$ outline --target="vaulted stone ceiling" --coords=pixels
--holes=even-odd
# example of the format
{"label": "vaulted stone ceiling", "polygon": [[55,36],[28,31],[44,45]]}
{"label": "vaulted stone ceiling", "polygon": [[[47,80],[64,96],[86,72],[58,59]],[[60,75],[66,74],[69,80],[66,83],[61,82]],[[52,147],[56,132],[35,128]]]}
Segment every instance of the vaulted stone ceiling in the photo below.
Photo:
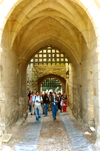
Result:
{"label": "vaulted stone ceiling", "polygon": [[50,44],[51,45],[55,47],[57,47],[68,56],[73,63],[77,63],[81,62],[82,41],[83,39],[84,38],[87,45],[89,49],[91,48],[90,43],[91,45],[91,40],[90,36],[93,29],[92,25],[86,13],[78,4],[74,3],[76,0],[75,1],[69,0],[25,0],[20,3],[20,4],[16,6],[14,10],[10,16],[5,27],[9,32],[7,33],[8,41],[8,49],[16,51],[18,56],[27,60],[28,61],[33,54],[40,48]]}

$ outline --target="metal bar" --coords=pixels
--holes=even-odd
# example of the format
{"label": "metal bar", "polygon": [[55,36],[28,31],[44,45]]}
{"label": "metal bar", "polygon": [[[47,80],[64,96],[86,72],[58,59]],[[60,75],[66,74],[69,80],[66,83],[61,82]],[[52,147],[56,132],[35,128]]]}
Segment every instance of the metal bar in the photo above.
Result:
{"label": "metal bar", "polygon": [[[51,65],[55,63],[56,64],[62,64],[69,63],[67,64],[71,63],[71,62],[68,57],[65,57],[65,53],[62,53],[61,50],[60,50],[56,48],[52,48],[52,46],[47,46],[45,49],[44,47],[39,50],[37,54],[36,52],[33,57],[30,58],[34,60],[32,61],[28,61],[29,64],[33,63],[35,65],[36,64],[40,65],[38,64],[42,64],[46,63],[48,65],[49,62]],[[51,61],[48,61],[50,57]],[[35,59],[37,59],[37,62],[35,62]],[[56,55],[59,54],[59,57]],[[60,55],[63,54],[63,57]],[[63,58],[63,61],[60,60]],[[43,51],[46,50],[46,52]],[[51,53],[49,51],[50,49]],[[52,51],[55,50],[55,52]],[[39,56],[42,55],[42,57]],[[43,56],[46,55],[46,57]],[[51,55],[51,57],[48,56]],[[41,58],[42,61],[40,61]],[[59,61],[56,60],[60,59],[59,60]],[[68,59],[68,61],[65,60]],[[36,57],[34,56],[37,55]],[[45,62],[44,60],[45,58]]]}

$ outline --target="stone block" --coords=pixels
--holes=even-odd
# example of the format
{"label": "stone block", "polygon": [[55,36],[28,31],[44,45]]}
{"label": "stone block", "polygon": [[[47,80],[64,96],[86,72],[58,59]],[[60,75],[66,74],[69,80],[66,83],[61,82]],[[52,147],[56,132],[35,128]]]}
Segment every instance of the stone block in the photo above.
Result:
{"label": "stone block", "polygon": [[[91,6],[90,5],[88,9],[87,10],[87,14],[89,12],[91,15],[91,19],[98,14],[99,14],[99,9],[96,5],[96,4],[93,3]],[[93,11],[94,10],[96,11]]]}
{"label": "stone block", "polygon": [[100,13],[98,14],[92,18],[92,20],[95,24],[94,23],[95,28],[99,28],[100,26],[100,22],[98,20],[99,16],[100,18]]}
{"label": "stone block", "polygon": [[23,10],[22,10],[25,15],[29,13],[33,8],[34,7],[40,3],[42,2],[42,0],[36,1],[37,0],[33,1],[32,0],[31,4],[30,4],[23,8]]}
{"label": "stone block", "polygon": [[12,134],[3,134],[2,139],[3,144],[4,143],[8,143],[10,140],[12,136]]}

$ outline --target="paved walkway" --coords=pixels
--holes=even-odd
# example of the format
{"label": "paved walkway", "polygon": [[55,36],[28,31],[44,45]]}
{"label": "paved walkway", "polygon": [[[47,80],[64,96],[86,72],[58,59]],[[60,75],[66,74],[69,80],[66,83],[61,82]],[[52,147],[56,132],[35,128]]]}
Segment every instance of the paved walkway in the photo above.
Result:
{"label": "paved walkway", "polygon": [[8,151],[92,151],[92,144],[96,143],[95,142],[95,137],[94,133],[92,133],[88,127],[84,126],[85,125],[80,122],[79,121],[78,123],[68,110],[67,114],[65,113],[60,113],[58,112],[56,121],[53,121],[52,114],[52,112],[49,112],[49,115],[46,117],[42,116],[41,120],[38,122],[36,122],[34,114],[33,116],[29,115],[29,116],[23,125],[19,127],[19,128],[15,126],[12,130],[11,132],[13,135],[9,143],[5,144],[5,146],[3,150],[1,151],[5,151],[4,149],[6,149]]}
{"label": "paved walkway", "polygon": [[[68,131],[69,138],[71,139],[72,143],[73,147],[74,145],[75,151],[88,151],[92,150],[92,146],[90,142],[84,137],[83,136],[84,133],[73,125],[73,122],[69,119],[68,115],[66,116],[65,114],[61,114],[63,115],[59,114],[61,115],[62,119],[67,131]],[[89,131],[88,134],[90,134]]]}
{"label": "paved walkway", "polygon": [[75,150],[69,137],[68,132],[67,132],[63,122],[62,121],[62,120],[59,114],[58,113],[57,119],[58,120],[54,121],[53,120],[51,113],[49,113],[49,116],[45,117],[43,122],[41,131],[40,136],[38,142],[37,151],[64,151],[62,150],[67,151],[75,151]]}

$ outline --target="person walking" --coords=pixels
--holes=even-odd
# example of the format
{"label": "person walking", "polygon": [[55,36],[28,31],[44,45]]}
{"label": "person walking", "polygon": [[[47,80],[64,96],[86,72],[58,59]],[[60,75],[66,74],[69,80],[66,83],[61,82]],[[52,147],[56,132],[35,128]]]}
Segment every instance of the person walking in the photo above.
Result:
{"label": "person walking", "polygon": [[33,104],[34,96],[35,98],[34,92],[32,92],[32,96],[31,94],[30,98],[31,110],[31,116],[33,113],[34,105]]}
{"label": "person walking", "polygon": [[40,117],[41,111],[41,104],[43,101],[42,97],[40,95],[39,97],[39,92],[37,90],[36,96],[34,98],[32,105],[32,110],[33,108],[34,103],[35,105],[35,111],[36,117],[36,121],[39,121],[39,119],[41,116]]}
{"label": "person walking", "polygon": [[[49,94],[49,103],[50,101],[51,102],[51,98],[53,95],[51,91]],[[50,104],[50,108],[52,111],[52,107],[51,103]]]}
{"label": "person walking", "polygon": [[47,114],[48,110],[49,100],[47,93],[45,93],[43,99],[44,109],[44,113],[46,117],[48,113]]}
{"label": "person walking", "polygon": [[62,112],[62,108],[60,104],[61,104],[61,97],[62,97],[60,92],[59,93],[58,99],[59,99],[58,105],[58,109],[61,111],[59,112]]}
{"label": "person walking", "polygon": [[51,102],[53,115],[53,119],[56,120],[57,111],[58,107],[58,104],[59,100],[56,94],[56,92],[53,92],[53,96],[51,96]]}
{"label": "person walking", "polygon": [[[44,114],[44,105],[45,104],[41,103],[42,110],[42,114]],[[41,91],[40,94],[40,95],[42,98],[43,100],[44,95]]]}
{"label": "person walking", "polygon": [[28,103],[30,113],[31,111],[31,104],[29,103],[31,95],[32,95],[32,90],[30,90],[28,96]]}
{"label": "person walking", "polygon": [[31,106],[31,116],[33,113],[33,108],[32,107],[33,103],[32,103],[34,99],[34,92],[32,92],[32,95],[31,93],[29,103]]}
{"label": "person walking", "polygon": [[36,96],[35,92],[32,97],[32,103],[33,107],[32,105],[33,109],[32,107],[32,114],[33,112],[35,116],[35,105],[34,100]]}
{"label": "person walking", "polygon": [[67,110],[66,106],[67,108],[67,95],[68,94],[64,93],[62,102],[62,106],[63,112],[66,112]]}

